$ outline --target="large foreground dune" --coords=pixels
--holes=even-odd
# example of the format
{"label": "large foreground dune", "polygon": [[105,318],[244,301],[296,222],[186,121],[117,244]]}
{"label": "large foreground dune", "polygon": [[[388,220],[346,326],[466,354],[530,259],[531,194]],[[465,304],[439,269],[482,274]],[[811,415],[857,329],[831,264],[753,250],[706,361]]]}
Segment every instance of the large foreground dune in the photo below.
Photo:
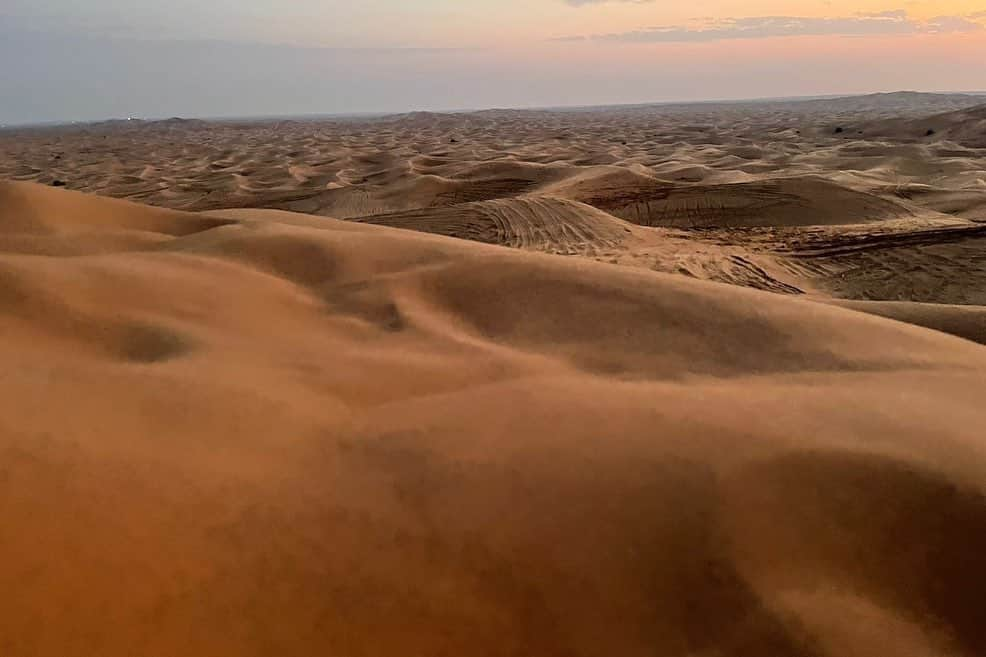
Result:
{"label": "large foreground dune", "polygon": [[[862,656],[969,657],[986,654],[981,598],[986,585],[985,347],[958,337],[829,304],[678,276],[380,226],[274,211],[234,210],[210,215],[152,208],[24,183],[0,183],[0,616],[0,654],[9,657],[255,655]],[[573,200],[557,199],[544,207],[585,230],[575,242],[610,248],[620,240],[647,241],[638,228]],[[534,244],[542,233],[528,201],[473,205],[481,231],[516,227],[515,239]],[[921,306],[884,306],[880,313],[921,315]]]}

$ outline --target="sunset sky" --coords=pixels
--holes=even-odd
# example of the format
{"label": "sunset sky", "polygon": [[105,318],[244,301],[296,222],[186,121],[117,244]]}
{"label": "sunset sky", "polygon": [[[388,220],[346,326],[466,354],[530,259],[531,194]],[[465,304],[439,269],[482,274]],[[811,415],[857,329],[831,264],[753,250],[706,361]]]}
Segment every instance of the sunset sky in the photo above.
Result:
{"label": "sunset sky", "polygon": [[244,0],[148,2],[144,0],[5,0],[0,8],[0,122],[87,119],[129,115],[229,116],[610,103],[846,93],[897,90],[986,90],[986,0],[897,1],[789,0],[600,1],[596,0],[369,0]]}

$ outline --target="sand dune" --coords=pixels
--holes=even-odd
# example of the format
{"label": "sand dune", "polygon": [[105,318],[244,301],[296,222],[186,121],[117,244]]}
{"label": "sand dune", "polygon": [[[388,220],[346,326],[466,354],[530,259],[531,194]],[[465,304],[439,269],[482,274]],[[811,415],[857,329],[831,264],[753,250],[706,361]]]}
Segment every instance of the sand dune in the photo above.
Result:
{"label": "sand dune", "polygon": [[[26,256],[19,248],[0,252],[0,319],[4,372],[0,377],[3,535],[0,541],[0,630],[6,655],[306,655],[319,654],[840,655],[975,655],[986,650],[977,604],[986,578],[986,461],[980,393],[986,365],[983,347],[942,333],[781,295],[408,231],[280,212],[238,210],[207,216],[154,209],[25,184],[0,184],[0,220],[5,235],[109,243],[87,255]],[[124,246],[103,234],[127,229],[157,239]],[[550,212],[573,212],[582,206],[558,201]]]}
{"label": "sand dune", "polygon": [[177,119],[0,131],[0,218],[0,592],[0,654],[13,657],[228,655],[618,655],[831,657],[891,655],[970,657],[986,653],[980,601],[986,578],[986,448],[981,395],[986,377],[986,153],[977,141],[979,96],[897,93],[845,99],[404,115],[371,119],[217,123]]}
{"label": "sand dune", "polygon": [[646,186],[597,190],[584,201],[639,225],[694,228],[705,227],[734,228],[738,227],[793,226],[810,226],[830,224],[852,224],[896,218],[911,214],[906,208],[895,202],[845,188],[822,179],[806,178],[781,178],[767,181],[724,185],[671,185],[654,184]]}
{"label": "sand dune", "polygon": [[[981,222],[986,221],[986,150],[977,147],[983,96],[902,92],[844,98],[542,110],[492,110],[452,114],[421,112],[372,119],[209,122],[173,118],[162,121],[119,121],[76,127],[0,131],[0,177],[45,183],[190,211],[260,208],[293,211],[454,236],[791,294],[862,300],[981,305],[986,266],[980,255]],[[70,255],[156,245],[163,237],[152,228],[141,232],[107,225],[101,233],[62,240],[54,229],[3,235],[5,248],[26,253]],[[180,230],[195,230],[199,217]]]}
{"label": "sand dune", "polygon": [[986,344],[986,307],[979,305],[954,305],[935,303],[920,303],[905,301],[874,301],[841,300],[833,302],[839,306],[877,315],[933,329],[961,337],[982,344]]}
{"label": "sand dune", "polygon": [[970,108],[966,108],[925,117],[913,118],[897,118],[865,122],[855,127],[868,137],[880,137],[901,140],[946,140],[972,148],[986,148],[986,103]]}
{"label": "sand dune", "polygon": [[939,189],[929,185],[909,185],[893,189],[893,192],[905,198],[912,200],[929,209],[961,218],[982,222],[986,222],[986,189],[979,190],[971,189],[955,190]]}
{"label": "sand dune", "polygon": [[849,299],[892,300],[956,304],[986,304],[986,225],[973,224],[897,232],[834,235],[823,234],[798,246],[803,250],[794,257],[784,261],[793,273],[813,280],[835,296]]}
{"label": "sand dune", "polygon": [[505,199],[422,210],[390,215],[377,215],[361,220],[373,224],[414,230],[488,243],[553,253],[588,255],[597,255],[602,251],[626,247],[628,241],[642,241],[647,235],[631,224],[585,204],[556,198],[530,196],[521,198]]}

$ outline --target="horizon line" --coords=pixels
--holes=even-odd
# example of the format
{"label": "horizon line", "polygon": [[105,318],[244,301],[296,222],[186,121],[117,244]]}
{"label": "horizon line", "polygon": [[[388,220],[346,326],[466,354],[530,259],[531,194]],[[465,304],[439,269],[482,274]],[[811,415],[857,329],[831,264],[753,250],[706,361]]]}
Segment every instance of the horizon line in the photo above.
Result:
{"label": "horizon line", "polygon": [[650,101],[622,103],[578,104],[487,107],[431,109],[376,110],[341,112],[287,114],[202,116],[189,115],[181,116],[120,116],[89,119],[62,119],[38,122],[0,122],[0,130],[16,128],[52,128],[72,126],[90,126],[103,123],[136,121],[141,122],[153,122],[177,119],[213,122],[261,122],[282,120],[314,121],[330,119],[351,119],[384,118],[416,113],[439,114],[464,114],[494,111],[527,111],[540,112],[652,107],[671,107],[675,106],[785,102],[809,102],[819,100],[833,100],[885,95],[905,94],[957,96],[986,96],[986,90],[957,90],[939,91],[894,90],[853,93],[831,93],[806,95]]}

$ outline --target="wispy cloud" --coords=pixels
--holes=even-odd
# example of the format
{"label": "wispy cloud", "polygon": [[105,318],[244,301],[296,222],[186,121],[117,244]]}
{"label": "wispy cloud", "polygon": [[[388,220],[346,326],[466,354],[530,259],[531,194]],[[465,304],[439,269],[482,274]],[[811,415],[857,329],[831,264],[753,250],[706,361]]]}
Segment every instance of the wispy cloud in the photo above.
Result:
{"label": "wispy cloud", "polygon": [[[892,10],[883,12],[840,17],[821,17],[773,16],[697,20],[685,25],[653,26],[624,32],[588,35],[573,35],[558,37],[554,41],[576,41],[587,40],[636,43],[703,42],[727,40],[806,36],[863,36],[913,34],[932,34],[970,32],[986,29],[981,21],[986,19],[986,12],[963,16],[941,16],[926,20],[912,19],[905,10]],[[595,0],[567,0],[571,3],[587,3]]]}

